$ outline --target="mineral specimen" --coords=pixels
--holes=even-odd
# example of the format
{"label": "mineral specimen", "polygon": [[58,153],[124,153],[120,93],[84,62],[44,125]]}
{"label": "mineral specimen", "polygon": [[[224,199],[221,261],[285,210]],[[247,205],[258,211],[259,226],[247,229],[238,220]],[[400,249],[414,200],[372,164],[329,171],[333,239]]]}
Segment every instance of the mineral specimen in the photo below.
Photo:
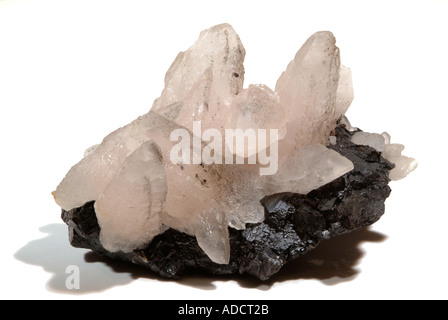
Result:
{"label": "mineral specimen", "polygon": [[193,267],[220,274],[247,272],[266,280],[286,263],[316,246],[321,240],[374,223],[384,212],[384,201],[390,193],[388,186],[389,178],[400,179],[416,168],[415,160],[402,156],[402,145],[390,144],[390,136],[365,133],[351,126],[344,115],[353,100],[353,92],[350,69],[341,65],[339,51],[331,32],[318,32],[309,38],[280,77],[274,91],[263,85],[253,85],[243,89],[245,50],[238,36],[230,25],[224,24],[205,30],[191,48],[179,54],[166,74],[164,90],[149,112],[107,136],[100,145],[88,149],[83,159],[71,169],[53,194],[56,201],[63,209],[63,220],[69,225],[70,239],[73,246],[93,249],[97,253],[143,265],[166,277],[178,277],[186,268]]}

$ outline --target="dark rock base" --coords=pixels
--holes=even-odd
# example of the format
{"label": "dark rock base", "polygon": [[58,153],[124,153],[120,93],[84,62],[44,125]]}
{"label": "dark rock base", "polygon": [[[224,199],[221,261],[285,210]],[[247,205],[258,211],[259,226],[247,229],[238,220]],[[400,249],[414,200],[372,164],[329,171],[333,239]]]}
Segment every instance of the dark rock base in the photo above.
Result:
{"label": "dark rock base", "polygon": [[215,274],[238,274],[248,273],[262,280],[266,280],[276,273],[287,263],[315,248],[321,240],[326,239],[371,225],[380,219],[385,210],[384,202],[390,194],[388,172],[394,167],[372,148],[353,144],[351,140],[352,134],[342,126],[336,128],[337,144],[329,147],[352,161],[356,169],[351,172],[307,195],[281,194],[268,197],[261,201],[266,209],[266,218],[263,223],[248,225],[246,230],[238,231],[230,228],[231,259],[228,265],[214,264],[199,247],[194,237],[171,229],[156,237],[146,249],[127,253],[111,253],[104,249],[99,240],[100,229],[94,210],[93,201],[80,208],[62,212],[62,218],[69,227],[70,241],[73,247],[90,249],[97,254],[123,260],[146,267],[165,278],[179,278],[188,269],[192,268]]}

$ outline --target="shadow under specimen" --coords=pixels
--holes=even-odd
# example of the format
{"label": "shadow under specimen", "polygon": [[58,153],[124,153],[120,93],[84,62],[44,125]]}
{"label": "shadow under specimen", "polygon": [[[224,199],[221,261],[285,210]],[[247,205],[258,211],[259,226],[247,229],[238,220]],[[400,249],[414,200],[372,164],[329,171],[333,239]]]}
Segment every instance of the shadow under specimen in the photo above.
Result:
{"label": "shadow under specimen", "polygon": [[[48,235],[41,239],[33,240],[17,251],[15,258],[25,263],[42,267],[47,272],[53,274],[46,285],[48,289],[59,293],[72,294],[84,294],[103,291],[114,287],[128,284],[139,278],[150,279],[160,281],[175,281],[179,284],[204,290],[216,290],[215,281],[235,281],[243,288],[255,288],[261,290],[267,290],[275,284],[294,280],[309,279],[319,280],[326,285],[333,285],[354,279],[359,272],[356,267],[363,255],[360,245],[364,242],[380,242],[385,240],[387,236],[367,228],[356,231],[327,240],[321,242],[317,248],[287,265],[277,274],[265,282],[248,275],[236,275],[226,276],[212,275],[192,270],[179,280],[164,280],[145,268],[121,261],[99,256],[88,250],[76,249],[71,247],[68,241],[67,228],[64,224],[51,224],[38,229]],[[66,271],[68,266],[78,266],[80,273],[80,290],[67,290],[66,282],[69,275]]]}

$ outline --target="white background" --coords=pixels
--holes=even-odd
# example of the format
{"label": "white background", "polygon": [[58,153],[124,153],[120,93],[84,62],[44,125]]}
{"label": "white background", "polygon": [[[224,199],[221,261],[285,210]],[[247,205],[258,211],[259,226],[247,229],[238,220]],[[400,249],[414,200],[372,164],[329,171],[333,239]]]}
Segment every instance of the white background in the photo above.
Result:
{"label": "white background", "polygon": [[[447,137],[448,47],[448,1],[442,1],[250,1],[234,0],[216,1],[57,0],[0,0],[0,188],[1,298],[75,299],[79,298],[206,299],[333,299],[366,298],[381,299],[447,298],[447,234],[448,230],[446,150]],[[246,48],[246,83],[264,83],[273,88],[277,78],[306,39],[316,31],[330,30],[336,35],[343,63],[352,69],[356,96],[348,115],[353,125],[372,132],[389,131],[393,141],[407,145],[405,153],[418,159],[420,168],[404,180],[391,183],[393,191],[387,202],[386,216],[371,229],[331,242],[309,257],[291,265],[271,281],[264,283],[245,277],[220,277],[192,275],[180,281],[164,281],[135,267],[109,263],[68,245],[66,230],[59,219],[60,211],[50,195],[70,167],[82,157],[84,149],[99,142],[110,132],[147,112],[162,90],[164,74],[179,51],[187,49],[195,40],[201,30],[222,22],[229,22],[239,34]],[[81,272],[81,290],[75,293],[65,290],[65,267],[78,264]]]}

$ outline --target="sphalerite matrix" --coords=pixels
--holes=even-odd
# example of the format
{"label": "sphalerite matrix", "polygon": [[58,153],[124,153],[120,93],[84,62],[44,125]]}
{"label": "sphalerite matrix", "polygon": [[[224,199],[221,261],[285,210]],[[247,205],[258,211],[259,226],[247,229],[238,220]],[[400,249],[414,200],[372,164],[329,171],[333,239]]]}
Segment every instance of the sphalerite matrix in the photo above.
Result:
{"label": "sphalerite matrix", "polygon": [[194,45],[178,55],[166,74],[164,90],[148,113],[108,135],[101,144],[88,149],[83,159],[71,169],[52,195],[63,210],[62,217],[69,227],[70,242],[73,246],[90,249],[99,254],[145,266],[164,277],[175,278],[191,267],[218,274],[249,273],[263,280],[278,272],[283,265],[313,249],[322,240],[370,225],[384,214],[384,201],[390,195],[389,181],[401,179],[416,168],[416,161],[402,155],[404,145],[392,144],[389,134],[367,133],[351,126],[345,115],[354,97],[350,69],[341,65],[339,49],[331,32],[317,32],[308,39],[278,79],[275,91],[262,84],[243,87],[245,50],[239,37],[230,25],[222,24],[203,31]]}

